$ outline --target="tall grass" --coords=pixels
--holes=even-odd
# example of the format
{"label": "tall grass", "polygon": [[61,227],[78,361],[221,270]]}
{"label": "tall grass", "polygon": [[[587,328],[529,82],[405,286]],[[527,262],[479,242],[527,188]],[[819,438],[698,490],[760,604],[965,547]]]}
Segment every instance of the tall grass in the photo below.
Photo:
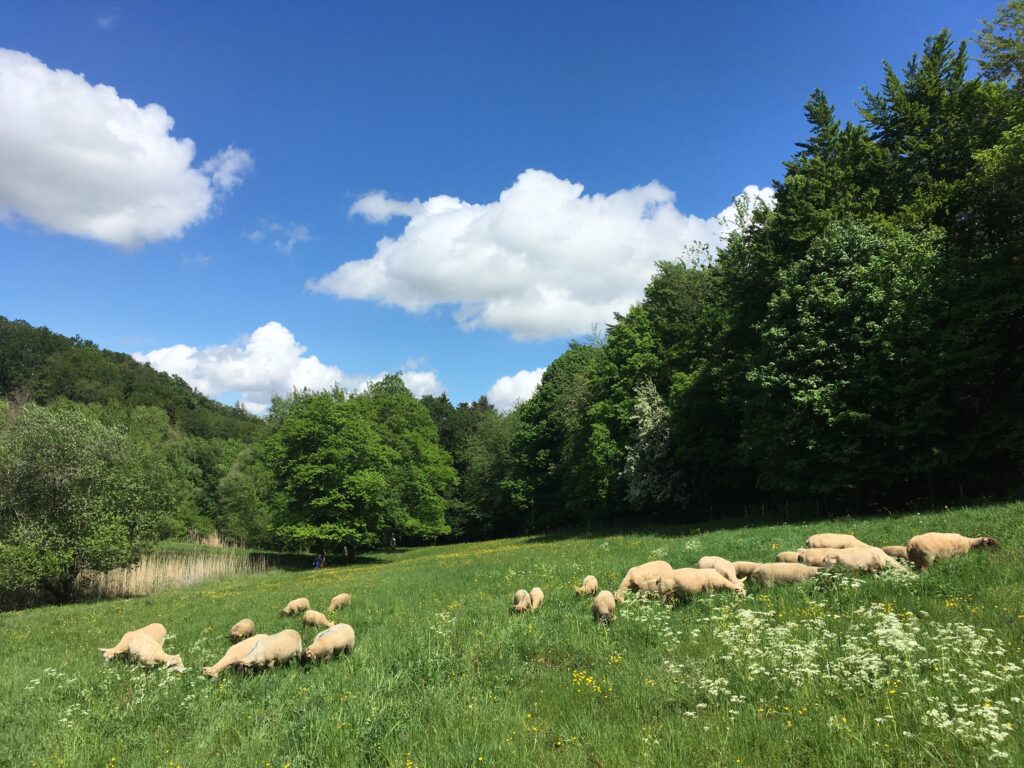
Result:
{"label": "tall grass", "polygon": [[[48,607],[0,616],[0,765],[312,768],[327,766],[598,768],[699,766],[833,768],[1024,766],[1024,571],[1024,503],[925,514],[701,531],[665,529],[642,534],[489,541],[380,554],[376,563],[247,576],[141,598]],[[588,603],[571,590],[589,572],[614,589],[627,567],[655,558],[690,566],[704,553],[762,561],[823,530],[852,533],[871,544],[896,544],[923,530],[952,530],[996,536],[1004,547],[938,563],[920,574],[832,575],[824,579],[738,595],[707,595],[673,607],[630,598],[607,627],[595,626]],[[258,674],[224,673],[212,683],[200,673],[227,650],[230,624],[249,616],[260,633],[294,627],[308,644],[317,631],[277,612],[288,600],[305,595],[321,611],[342,590],[353,595],[352,605],[333,617],[354,626],[357,644],[353,655],[317,665],[291,665]],[[97,648],[113,645],[124,631],[157,621],[168,627],[166,650],[183,656],[185,673],[103,662]],[[537,586],[547,593],[538,612],[514,616],[509,609],[513,590]]]}
{"label": "tall grass", "polygon": [[130,568],[115,569],[104,573],[87,572],[82,574],[76,583],[76,592],[84,597],[113,598],[151,595],[174,587],[186,587],[231,576],[248,576],[264,573],[268,570],[267,557],[260,555],[242,557],[226,552],[199,551],[185,552],[157,552],[144,555],[137,565]]}

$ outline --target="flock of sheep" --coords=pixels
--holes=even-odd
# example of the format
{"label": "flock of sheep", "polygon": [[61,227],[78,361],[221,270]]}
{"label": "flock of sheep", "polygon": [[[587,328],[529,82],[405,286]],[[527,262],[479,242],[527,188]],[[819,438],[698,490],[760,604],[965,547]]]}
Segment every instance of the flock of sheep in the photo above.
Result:
{"label": "flock of sheep", "polygon": [[[249,618],[241,619],[230,628],[229,637],[233,643],[221,659],[213,665],[202,670],[207,678],[216,679],[221,671],[229,667],[236,670],[270,668],[298,659],[301,663],[332,658],[341,653],[349,654],[354,650],[355,636],[353,628],[345,623],[333,623],[322,613],[312,609],[309,600],[303,597],[292,600],[278,613],[282,616],[298,615],[301,611],[303,625],[325,627],[304,650],[300,634],[295,629],[286,629],[271,635],[255,633],[255,623]],[[180,672],[185,670],[180,655],[170,655],[164,652],[163,647],[167,632],[162,624],[154,623],[142,628],[125,633],[115,647],[100,649],[107,662],[120,655],[126,655],[141,665],[149,667],[160,665]],[[342,592],[331,600],[327,612],[334,612],[351,605],[351,595]]]}
{"label": "flock of sheep", "polygon": [[[575,590],[577,595],[594,595],[591,612],[598,623],[610,622],[626,591],[654,593],[664,599],[686,600],[699,593],[717,589],[745,593],[744,581],[764,586],[790,584],[815,577],[821,569],[839,565],[873,574],[884,568],[906,568],[901,560],[912,562],[918,569],[925,569],[937,559],[958,556],[980,547],[993,548],[999,545],[992,537],[969,538],[959,534],[931,532],[915,536],[904,546],[873,547],[851,535],[830,533],[810,535],[803,550],[779,552],[772,563],[727,560],[712,556],[701,557],[695,568],[675,568],[661,559],[630,568],[615,592],[600,590],[597,579],[589,574]],[[299,632],[289,628],[271,635],[255,633],[255,623],[247,618],[235,623],[228,634],[233,644],[216,664],[203,669],[203,674],[214,680],[225,668],[241,669],[269,668],[297,659],[303,662],[332,658],[341,653],[349,654],[354,650],[355,634],[351,625],[331,622],[323,613],[312,609],[308,598],[293,599],[280,612],[281,617],[301,614],[303,626],[325,627],[304,650]],[[125,633],[115,646],[101,650],[106,661],[123,654],[148,667],[160,665],[184,672],[181,656],[168,654],[162,649],[167,632],[163,624],[155,623]],[[512,612],[536,611],[544,601],[544,592],[536,586],[531,590],[520,589],[514,594]],[[344,592],[333,597],[327,610],[332,613],[351,605],[351,596]]]}
{"label": "flock of sheep", "polygon": [[[995,548],[999,544],[991,537],[972,538],[953,533],[930,532],[912,537],[905,546],[873,547],[848,534],[823,533],[810,536],[801,550],[779,552],[772,563],[733,561],[713,556],[702,557],[694,568],[674,568],[664,560],[652,561],[629,569],[616,592],[600,591],[596,577],[589,574],[575,590],[578,595],[595,595],[592,605],[594,620],[605,624],[613,618],[617,604],[623,601],[626,590],[657,594],[664,600],[672,599],[685,600],[702,592],[722,589],[744,594],[746,581],[763,586],[790,584],[815,577],[821,569],[839,565],[855,570],[874,573],[886,568],[906,568],[902,561],[910,561],[919,569],[926,569],[937,559],[963,555],[976,547]],[[518,603],[514,610],[521,610]]]}

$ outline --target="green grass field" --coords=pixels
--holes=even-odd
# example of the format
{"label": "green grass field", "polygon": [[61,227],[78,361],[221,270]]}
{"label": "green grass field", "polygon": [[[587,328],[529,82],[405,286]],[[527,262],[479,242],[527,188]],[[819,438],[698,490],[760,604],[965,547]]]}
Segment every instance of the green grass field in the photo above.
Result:
{"label": "green grass field", "polygon": [[[1022,764],[1024,605],[1024,503],[864,520],[573,538],[549,541],[511,540],[425,548],[384,556],[375,564],[234,579],[149,597],[0,614],[0,763],[23,766],[659,766],[854,766]],[[629,565],[666,558],[677,567],[691,565],[703,554],[768,561],[778,549],[796,548],[811,531],[849,531],[874,544],[903,543],[913,533],[936,529],[997,536],[1003,548],[940,563],[919,576],[839,577],[742,596],[711,595],[671,609],[649,601],[628,601],[608,628],[594,626],[587,598],[576,598],[571,587],[589,572],[613,590]],[[290,598],[306,595],[319,610],[341,590],[353,594],[353,605],[339,616],[356,630],[356,652],[325,664],[204,680],[200,669],[221,657],[231,623],[248,615],[264,633],[299,625],[276,612]],[[97,648],[114,644],[123,632],[153,621],[167,625],[166,650],[183,655],[187,672],[143,671],[122,662],[104,663]],[[547,600],[536,614],[509,614],[514,589],[542,586]]]}

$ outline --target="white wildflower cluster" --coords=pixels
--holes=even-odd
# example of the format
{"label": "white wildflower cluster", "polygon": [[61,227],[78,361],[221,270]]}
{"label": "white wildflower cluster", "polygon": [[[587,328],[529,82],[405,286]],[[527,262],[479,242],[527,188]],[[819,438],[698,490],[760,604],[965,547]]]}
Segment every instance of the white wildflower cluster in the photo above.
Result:
{"label": "white wildflower cluster", "polygon": [[[1014,717],[1020,718],[1022,700],[1006,690],[1024,680],[1024,668],[1012,658],[1011,648],[994,636],[994,630],[961,623],[922,622],[922,617],[909,612],[897,613],[891,604],[874,603],[845,614],[832,612],[826,602],[811,600],[796,612],[799,618],[733,604],[712,605],[711,614],[697,620],[701,626],[686,633],[686,641],[721,649],[704,663],[665,661],[665,670],[688,692],[698,692],[705,702],[756,702],[764,707],[780,706],[793,700],[796,691],[809,685],[835,696],[851,694],[878,704],[873,724],[897,729],[906,737],[922,735],[935,739],[935,729],[972,747],[987,749],[990,759],[1006,759],[1009,755],[1004,743],[1013,731]],[[848,731],[846,720],[837,715],[829,718],[829,727]]]}
{"label": "white wildflower cluster", "polygon": [[667,558],[668,554],[667,548],[663,547],[659,547],[650,551],[650,556],[652,560],[663,560]]}
{"label": "white wildflower cluster", "polygon": [[701,542],[697,538],[691,537],[685,541],[683,545],[683,549],[687,551],[704,551]]}

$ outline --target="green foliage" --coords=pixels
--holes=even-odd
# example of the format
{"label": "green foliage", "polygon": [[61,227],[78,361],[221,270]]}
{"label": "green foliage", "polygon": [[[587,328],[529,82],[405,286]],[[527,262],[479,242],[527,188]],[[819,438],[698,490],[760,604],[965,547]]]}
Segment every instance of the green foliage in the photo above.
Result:
{"label": "green foliage", "polygon": [[369,547],[397,535],[416,540],[431,539],[449,532],[443,515],[457,480],[449,455],[439,444],[437,430],[426,407],[412,396],[398,376],[390,376],[368,388],[367,392],[348,398],[343,392],[295,393],[289,399],[275,399],[270,418],[272,429],[265,442],[265,456],[281,497],[276,534],[287,546],[320,548],[337,551],[344,547]]}
{"label": "green foliage", "polygon": [[160,471],[136,450],[137,444],[121,429],[105,426],[85,409],[69,404],[45,407],[31,405],[9,412],[0,427],[0,586],[7,602],[18,602],[40,593],[67,599],[76,576],[84,570],[104,571],[134,563],[143,546],[156,539],[173,495]]}
{"label": "green foliage", "polygon": [[[829,522],[873,544],[898,543],[923,530],[959,530],[998,537],[1004,548],[944,561],[908,580],[850,574],[738,596],[715,593],[671,608],[654,601],[629,601],[606,628],[594,625],[588,600],[571,591],[585,573],[614,588],[628,567],[660,556],[681,567],[708,553],[759,561],[797,545],[823,524],[758,525],[709,531],[670,525],[630,534],[595,531],[586,537],[490,541],[380,553],[373,562],[324,569],[248,575],[136,599],[36,609],[0,616],[0,753],[26,766],[318,766],[475,766],[511,768],[583,768],[645,766],[797,766],[809,768],[896,766],[920,756],[938,768],[1023,764],[1024,671],[1020,662],[1024,505],[1018,504]],[[320,610],[341,589],[353,595],[352,605],[336,615],[356,630],[355,652],[321,664],[279,666],[258,675],[226,671],[213,683],[200,673],[228,649],[227,629],[240,617],[252,617],[260,633],[296,629],[308,644],[318,630],[276,610],[300,594]],[[168,628],[167,652],[182,655],[186,671],[143,670],[127,661],[104,662],[97,649],[156,619]],[[547,599],[536,613],[511,615],[508,602],[516,588],[541,586]]]}

